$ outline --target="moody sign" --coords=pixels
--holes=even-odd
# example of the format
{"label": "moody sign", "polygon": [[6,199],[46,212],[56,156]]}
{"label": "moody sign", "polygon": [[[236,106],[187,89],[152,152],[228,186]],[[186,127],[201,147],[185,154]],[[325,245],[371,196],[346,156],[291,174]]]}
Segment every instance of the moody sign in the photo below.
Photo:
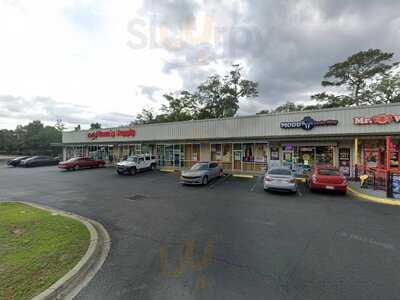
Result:
{"label": "moody sign", "polygon": [[330,126],[337,126],[339,122],[338,120],[315,120],[308,116],[303,119],[304,120],[298,121],[293,121],[281,122],[279,126],[283,129],[296,129],[311,130],[315,127]]}

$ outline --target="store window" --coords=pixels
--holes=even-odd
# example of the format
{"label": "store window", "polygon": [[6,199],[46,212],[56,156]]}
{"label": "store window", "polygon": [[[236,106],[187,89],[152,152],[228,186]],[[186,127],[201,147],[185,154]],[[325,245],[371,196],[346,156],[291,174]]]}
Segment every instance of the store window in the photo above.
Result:
{"label": "store window", "polygon": [[339,148],[339,167],[340,171],[343,176],[350,176],[351,169],[350,160],[350,148]]}
{"label": "store window", "polygon": [[143,154],[153,154],[153,152],[154,146],[152,145],[142,145],[141,149],[142,153]]}
{"label": "store window", "polygon": [[270,158],[272,161],[279,161],[279,147],[271,147],[271,151]]}
{"label": "store window", "polygon": [[316,149],[316,159],[315,159],[317,164],[332,165],[333,165],[333,146],[317,146]]}
{"label": "store window", "polygon": [[220,144],[212,144],[211,147],[211,161],[216,161],[214,162],[222,161],[222,145]]}
{"label": "store window", "polygon": [[200,144],[193,144],[192,147],[193,145],[192,156],[192,161],[196,162],[200,160]]}
{"label": "store window", "polygon": [[315,151],[314,147],[300,147],[299,152],[299,163],[307,167],[311,167],[314,165],[315,157]]}
{"label": "store window", "polygon": [[268,159],[267,152],[268,154],[267,148],[268,150],[267,144],[255,144],[254,160],[255,162],[255,171],[260,172],[267,169],[267,163]]}
{"label": "store window", "polygon": [[232,161],[232,145],[230,144],[223,144],[222,149],[224,150],[222,151],[223,161],[225,163],[231,163]]}
{"label": "store window", "polygon": [[243,144],[243,162],[254,162],[254,144]]}
{"label": "store window", "polygon": [[392,155],[391,158],[390,167],[393,168],[398,168],[399,166],[399,141],[392,141],[393,145]]}
{"label": "store window", "polygon": [[247,143],[242,145],[242,159],[243,163],[242,166],[244,171],[254,171],[254,143],[250,144],[251,143]]}

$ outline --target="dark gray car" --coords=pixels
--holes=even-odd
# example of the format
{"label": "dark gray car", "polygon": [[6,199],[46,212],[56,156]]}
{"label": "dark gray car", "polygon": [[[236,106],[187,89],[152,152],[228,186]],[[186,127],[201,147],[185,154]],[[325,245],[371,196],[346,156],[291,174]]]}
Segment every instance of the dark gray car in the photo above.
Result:
{"label": "dark gray car", "polygon": [[223,175],[223,171],[221,167],[216,163],[203,162],[199,162],[194,165],[191,169],[182,171],[181,176],[181,183],[186,184],[190,184],[205,185],[211,180],[215,178],[222,177]]}
{"label": "dark gray car", "polygon": [[46,156],[34,156],[34,157],[26,159],[27,160],[22,160],[20,164],[23,167],[32,167],[45,166],[56,165],[61,161],[57,158],[53,158]]}

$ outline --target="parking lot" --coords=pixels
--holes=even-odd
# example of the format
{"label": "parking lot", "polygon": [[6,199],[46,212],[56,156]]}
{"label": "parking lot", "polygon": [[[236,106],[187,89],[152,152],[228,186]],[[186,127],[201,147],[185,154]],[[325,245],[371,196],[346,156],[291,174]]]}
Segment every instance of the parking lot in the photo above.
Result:
{"label": "parking lot", "polygon": [[0,199],[30,201],[76,213],[99,221],[106,227],[112,238],[111,252],[103,267],[93,280],[76,299],[325,299],[397,299],[399,294],[400,254],[399,208],[361,202],[345,197],[329,193],[310,194],[304,186],[297,194],[265,193],[260,179],[242,179],[226,176],[205,186],[180,186],[176,174],[155,171],[129,176],[118,176],[113,168],[63,172],[54,167],[27,169],[0,167]]}

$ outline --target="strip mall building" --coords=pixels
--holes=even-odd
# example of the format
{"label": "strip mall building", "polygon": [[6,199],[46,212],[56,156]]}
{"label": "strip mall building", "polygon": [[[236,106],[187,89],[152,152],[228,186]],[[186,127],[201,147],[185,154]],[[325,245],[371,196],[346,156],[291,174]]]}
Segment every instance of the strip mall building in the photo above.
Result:
{"label": "strip mall building", "polygon": [[305,112],[286,113],[229,118],[156,124],[140,125],[130,128],[117,128],[86,131],[64,132],[63,137],[63,159],[79,156],[86,156],[104,159],[110,164],[115,163],[130,155],[151,153],[157,156],[160,168],[188,168],[198,161],[211,161],[220,163],[226,171],[251,173],[252,172],[261,172],[268,166],[291,166],[300,172],[316,164],[330,164],[341,168],[344,175],[353,176],[357,165],[359,170],[365,168],[395,169],[400,171],[399,158],[400,150],[400,104],[390,104],[364,107],[344,108]]}

